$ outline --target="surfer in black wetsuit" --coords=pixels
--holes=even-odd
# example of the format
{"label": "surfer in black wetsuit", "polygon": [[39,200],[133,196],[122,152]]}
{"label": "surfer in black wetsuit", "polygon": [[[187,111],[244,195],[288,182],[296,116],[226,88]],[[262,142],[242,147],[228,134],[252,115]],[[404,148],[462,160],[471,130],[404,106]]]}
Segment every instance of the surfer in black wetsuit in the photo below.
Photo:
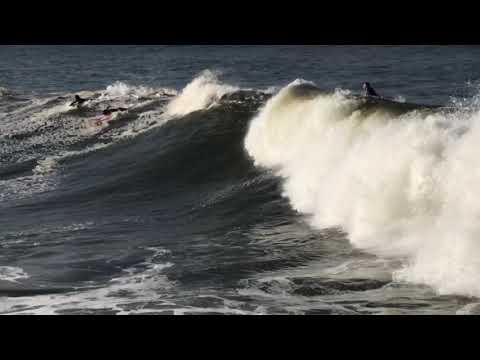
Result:
{"label": "surfer in black wetsuit", "polygon": [[105,116],[111,115],[112,113],[116,112],[120,112],[127,111],[127,109],[125,108],[116,108],[110,109],[112,108],[108,107],[101,113]]}
{"label": "surfer in black wetsuit", "polygon": [[120,107],[121,108],[110,108],[110,106],[109,106],[104,110],[102,111],[102,115],[96,119],[96,124],[100,126],[101,125],[103,121],[107,121],[111,120],[111,115],[116,112],[121,112],[126,111],[129,109]]}
{"label": "surfer in black wetsuit", "polygon": [[84,99],[79,96],[80,95],[75,95],[75,101],[70,104],[70,106],[80,106],[84,104],[87,100],[88,99]]}
{"label": "surfer in black wetsuit", "polygon": [[368,82],[366,82],[363,84],[364,96],[376,97],[380,97],[379,96],[376,92]]}

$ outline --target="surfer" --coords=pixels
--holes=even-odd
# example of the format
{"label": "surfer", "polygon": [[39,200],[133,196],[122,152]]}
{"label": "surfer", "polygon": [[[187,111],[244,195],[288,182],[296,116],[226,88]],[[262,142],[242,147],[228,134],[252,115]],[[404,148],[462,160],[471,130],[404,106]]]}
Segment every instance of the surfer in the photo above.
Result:
{"label": "surfer", "polygon": [[75,101],[70,104],[70,106],[77,106],[75,105],[79,106],[83,105],[87,100],[88,99],[84,99],[79,96],[80,95],[75,95]]}
{"label": "surfer", "polygon": [[120,112],[127,111],[127,109],[125,108],[115,108],[111,109],[109,105],[102,113],[105,117],[106,116],[113,114],[115,112]]}
{"label": "surfer", "polygon": [[363,84],[364,96],[379,97],[379,96],[376,92],[372,87],[369,82],[366,82]]}
{"label": "surfer", "polygon": [[112,118],[113,113],[127,111],[128,109],[120,107],[121,108],[110,108],[110,106],[109,106],[104,110],[102,111],[102,115],[101,115],[95,120],[96,125],[100,126],[102,123],[102,122],[111,120]]}

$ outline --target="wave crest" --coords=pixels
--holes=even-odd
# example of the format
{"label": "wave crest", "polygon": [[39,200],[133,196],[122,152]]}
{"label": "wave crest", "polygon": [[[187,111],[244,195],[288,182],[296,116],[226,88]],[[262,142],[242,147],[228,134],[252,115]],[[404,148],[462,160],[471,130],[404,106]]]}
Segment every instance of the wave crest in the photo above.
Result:
{"label": "wave crest", "polygon": [[180,94],[169,103],[166,111],[169,115],[176,116],[182,116],[192,112],[208,108],[217,102],[226,94],[239,90],[239,88],[229,85],[221,83],[218,78],[219,73],[208,70],[206,70],[198,76],[182,90]]}
{"label": "wave crest", "polygon": [[480,139],[480,112],[444,111],[379,101],[370,102],[341,93],[327,94],[310,92],[309,96],[299,95],[299,84],[290,84],[271,99],[252,122],[245,140],[246,149],[257,165],[273,169],[285,179],[284,192],[295,209],[309,216],[312,225],[318,228],[340,227],[347,231],[354,246],[381,256],[403,259],[406,267],[394,274],[395,279],[430,285],[440,293],[480,296],[480,244],[478,240],[480,236],[480,203],[475,196],[480,184],[480,161],[477,150]]}

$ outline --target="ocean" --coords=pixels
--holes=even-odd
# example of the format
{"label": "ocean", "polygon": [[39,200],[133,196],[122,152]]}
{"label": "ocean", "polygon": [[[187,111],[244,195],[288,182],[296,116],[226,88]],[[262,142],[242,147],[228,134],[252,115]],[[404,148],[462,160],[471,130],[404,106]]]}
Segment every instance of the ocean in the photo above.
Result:
{"label": "ocean", "polygon": [[[480,188],[480,160],[477,151],[480,135],[480,46],[246,46],[58,45],[0,46],[0,314],[317,315],[480,314],[480,202],[475,189]],[[370,82],[382,98],[366,98],[361,95],[363,82]],[[80,106],[70,106],[76,94],[88,100]],[[124,110],[103,117],[107,108]]]}

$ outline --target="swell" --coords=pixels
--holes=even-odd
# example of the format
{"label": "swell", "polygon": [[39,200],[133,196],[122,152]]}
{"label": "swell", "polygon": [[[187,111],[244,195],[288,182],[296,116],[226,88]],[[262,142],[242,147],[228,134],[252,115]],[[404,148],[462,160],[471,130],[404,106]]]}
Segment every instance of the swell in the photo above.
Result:
{"label": "swell", "polygon": [[[284,261],[278,258],[280,249],[273,256],[262,250],[245,246],[245,233],[256,227],[260,216],[265,227],[287,226],[294,213],[280,196],[279,180],[253,166],[243,147],[243,142],[250,120],[268,95],[254,91],[243,90],[216,97],[215,103],[183,115],[165,116],[164,101],[150,103],[129,113],[92,135],[79,138],[67,146],[56,146],[47,156],[53,163],[51,169],[46,163],[42,177],[56,180],[55,189],[4,205],[2,224],[15,235],[19,228],[28,228],[40,224],[55,224],[61,228],[65,221],[80,223],[92,223],[92,229],[81,230],[78,235],[69,233],[66,238],[78,237],[77,241],[60,245],[48,245],[49,237],[33,239],[37,243],[46,245],[46,250],[30,249],[32,254],[38,253],[38,258],[51,264],[51,268],[63,268],[63,254],[73,252],[75,256],[60,275],[47,273],[43,275],[55,284],[102,279],[118,272],[118,267],[104,265],[106,258],[128,246],[136,249],[141,244],[162,240],[162,244],[172,248],[181,247],[183,243],[194,247],[207,235],[210,243],[228,241],[232,248],[225,256],[239,256],[247,260],[251,256],[262,255],[243,264],[211,264],[209,252],[197,251],[183,259],[175,259],[175,273],[168,275],[173,279],[198,282],[223,281],[214,270],[221,267],[235,275],[230,280],[233,286],[239,277],[259,269],[272,269],[304,262],[308,255],[291,255]],[[82,254],[95,251],[94,261],[82,261]],[[192,271],[192,264],[198,264],[199,258],[206,261],[202,268]],[[140,122],[144,125],[136,132],[131,129]],[[122,267],[132,265],[122,257]],[[10,219],[16,219],[16,225],[8,225]]]}
{"label": "swell", "polygon": [[[233,172],[240,176],[249,165],[241,145],[248,120],[269,95],[258,91],[241,89],[221,83],[213,72],[203,72],[177,95],[172,91],[129,86],[122,83],[116,83],[108,87],[105,91],[80,93],[89,100],[81,109],[72,109],[69,105],[69,95],[58,96],[42,100],[36,99],[7,114],[2,124],[6,146],[3,152],[0,178],[7,180],[26,177],[58,169],[61,180],[54,191],[34,200],[36,209],[50,205],[45,202],[69,204],[78,201],[88,202],[108,194],[119,194],[121,200],[134,189],[139,198],[158,191],[171,195],[173,188],[187,188],[192,179],[207,183],[223,176],[222,171]],[[128,111],[115,117],[114,121],[96,126],[92,122],[94,116],[107,106],[125,106]]]}
{"label": "swell", "polygon": [[[476,264],[464,251],[453,248],[450,238],[443,238],[439,255],[434,240],[440,233],[429,233],[429,228],[448,233],[440,224],[445,215],[441,204],[447,202],[470,219],[477,215],[469,213],[459,192],[438,198],[436,194],[445,190],[434,177],[459,175],[454,170],[442,167],[456,149],[450,147],[475,129],[471,118],[459,118],[460,111],[431,106],[367,99],[339,92],[334,93],[322,91],[310,83],[297,82],[274,94],[222,85],[210,74],[203,74],[175,96],[151,89],[133,88],[118,84],[94,95],[92,103],[82,110],[72,110],[65,106],[65,99],[48,100],[37,106],[20,108],[13,116],[21,124],[29,124],[29,129],[20,129],[14,121],[5,125],[7,145],[2,161],[0,180],[7,181],[33,176],[37,179],[55,179],[53,187],[40,187],[41,194],[15,202],[5,213],[4,224],[11,218],[19,218],[20,222],[94,218],[100,214],[117,227],[119,219],[142,219],[140,225],[133,221],[128,226],[140,228],[156,221],[162,225],[155,229],[157,235],[172,242],[202,234],[224,234],[239,228],[246,232],[289,226],[299,211],[307,217],[315,229],[342,227],[348,234],[354,246],[381,256],[400,258],[406,267],[395,274],[396,279],[428,284],[445,293],[480,294],[476,285]],[[257,255],[265,249],[245,250],[245,264],[223,265],[226,271],[239,274],[301,264],[314,256],[291,236],[275,248],[298,246],[299,250],[290,256],[263,255],[248,263],[248,254]],[[129,106],[129,111],[101,127],[88,126],[88,121],[108,104]],[[182,279],[203,275],[213,278],[219,265],[211,264],[203,269],[170,275]],[[475,227],[468,219],[463,229],[448,220],[450,236]],[[462,277],[465,282],[460,288],[453,280],[465,263],[472,271]],[[446,264],[445,256],[453,250],[457,251],[456,264]],[[465,243],[461,242],[477,252],[471,238]],[[282,189],[292,208],[280,196]],[[301,238],[312,240],[311,234],[301,234]],[[454,127],[447,122],[453,118],[457,119]],[[464,188],[473,189],[466,178]],[[280,177],[272,177],[270,169]]]}
{"label": "swell", "polygon": [[[166,123],[164,125],[89,153],[79,154],[59,160],[59,165],[65,175],[60,186],[48,198],[36,203],[35,207],[67,206],[74,203],[79,205],[93,201],[101,202],[105,199],[104,205],[113,207],[123,203],[130,203],[133,208],[137,206],[153,206],[157,203],[181,203],[187,209],[200,198],[223,187],[233,188],[258,176],[261,172],[253,167],[245,153],[242,142],[253,113],[249,107],[245,108],[242,104],[230,104],[208,110],[198,111]],[[179,197],[183,197],[185,201],[179,201]]]}

